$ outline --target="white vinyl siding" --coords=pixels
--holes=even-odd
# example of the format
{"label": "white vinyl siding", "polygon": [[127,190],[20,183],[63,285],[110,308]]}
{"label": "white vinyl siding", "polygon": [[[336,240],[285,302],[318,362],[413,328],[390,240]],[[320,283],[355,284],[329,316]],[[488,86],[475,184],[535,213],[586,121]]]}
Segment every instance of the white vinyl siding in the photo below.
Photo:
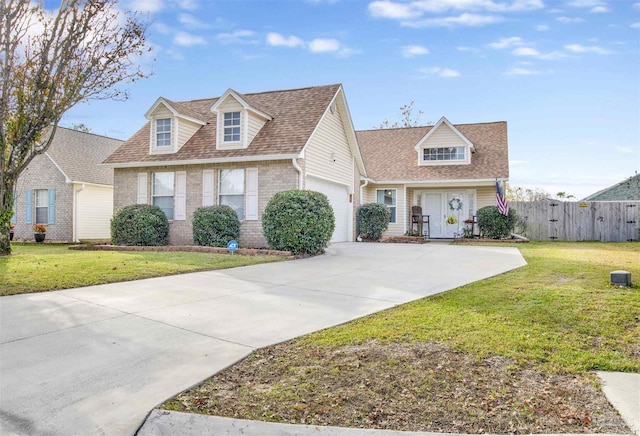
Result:
{"label": "white vinyl siding", "polygon": [[249,112],[247,122],[247,146],[251,143],[260,130],[265,124],[267,120],[260,118]]}
{"label": "white vinyl siding", "polygon": [[405,230],[405,220],[407,220],[407,205],[405,199],[405,192],[404,185],[375,185],[370,183],[364,190],[365,203],[373,203],[377,202],[377,190],[395,190],[396,194],[396,223],[390,223],[388,228],[383,234],[387,236],[400,236],[404,234]]}
{"label": "white vinyl siding", "polygon": [[353,186],[354,172],[354,165],[341,117],[341,111],[337,110],[334,114],[327,110],[305,149],[305,169],[307,174],[318,176],[343,183],[349,186]]}
{"label": "white vinyl siding", "polygon": [[[222,149],[234,149],[243,147],[245,130],[244,129],[244,118],[246,115],[244,108],[241,103],[231,96],[228,96],[223,103],[218,107],[217,128],[217,148]],[[232,113],[235,112],[240,112],[240,137],[239,141],[225,141],[225,113]]]}
{"label": "white vinyl siding", "polygon": [[202,206],[205,207],[214,205],[215,198],[214,197],[215,194],[214,189],[214,170],[204,170],[202,184],[203,188],[202,197]]}
{"label": "white vinyl siding", "polygon": [[185,119],[179,118],[177,120],[177,127],[176,131],[177,139],[177,151],[200,129],[201,125]]}
{"label": "white vinyl siding", "polygon": [[[471,151],[463,139],[453,130],[446,124],[442,122],[429,136],[420,146],[419,154],[418,158],[421,165],[440,165],[463,164],[470,163],[470,159]],[[442,149],[442,154],[443,158],[445,154],[451,155],[450,151],[446,153],[443,151],[452,148],[456,148],[463,147],[464,158],[462,160],[456,159],[446,159],[424,160],[425,154],[425,149]],[[436,155],[439,153],[436,151]]]}
{"label": "white vinyl siding", "polygon": [[110,222],[113,211],[113,188],[85,185],[83,189],[77,192],[76,207],[76,240],[110,239]]}
{"label": "white vinyl siding", "polygon": [[475,211],[483,207],[488,206],[496,206],[496,195],[495,184],[492,186],[480,187],[476,189],[476,200]]}

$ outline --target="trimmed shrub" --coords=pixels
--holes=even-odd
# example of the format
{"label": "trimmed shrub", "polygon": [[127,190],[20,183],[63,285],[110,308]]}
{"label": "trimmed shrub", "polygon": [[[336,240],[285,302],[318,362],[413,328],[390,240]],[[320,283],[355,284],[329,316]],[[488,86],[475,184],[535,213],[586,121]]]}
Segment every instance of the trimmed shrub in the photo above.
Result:
{"label": "trimmed shrub", "polygon": [[478,227],[483,235],[489,238],[496,239],[507,238],[511,236],[511,232],[513,232],[517,218],[516,214],[513,209],[509,209],[508,217],[501,214],[496,206],[487,206],[478,210],[477,214],[478,220]]}
{"label": "trimmed shrub", "polygon": [[386,205],[377,203],[367,203],[360,206],[357,211],[357,233],[364,239],[377,241],[381,238],[382,234],[388,227],[391,215],[391,211]]}
{"label": "trimmed shrub", "polygon": [[239,238],[240,230],[240,222],[236,213],[230,206],[224,205],[216,205],[218,206],[203,207],[196,209],[193,215],[193,234],[194,244],[202,246],[226,247],[228,242]]}
{"label": "trimmed shrub", "polygon": [[295,254],[309,254],[313,255],[321,253],[328,245],[335,227],[335,219],[333,210],[326,195],[314,191],[293,190],[276,193],[268,203],[262,217],[263,232],[266,240],[270,247],[277,250],[290,251]]}
{"label": "trimmed shrub", "polygon": [[150,205],[137,204],[124,207],[115,214],[111,221],[111,233],[112,243],[116,245],[137,246],[157,246],[168,245],[169,226],[167,218],[163,211],[159,207]]}

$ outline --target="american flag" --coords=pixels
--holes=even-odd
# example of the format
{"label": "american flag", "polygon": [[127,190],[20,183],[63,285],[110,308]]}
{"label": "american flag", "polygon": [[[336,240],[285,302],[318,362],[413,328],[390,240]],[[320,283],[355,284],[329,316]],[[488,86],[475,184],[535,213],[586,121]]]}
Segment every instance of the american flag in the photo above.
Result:
{"label": "american flag", "polygon": [[508,216],[509,212],[509,206],[507,201],[501,190],[499,183],[496,180],[496,194],[497,206],[499,210],[500,213],[505,216]]}

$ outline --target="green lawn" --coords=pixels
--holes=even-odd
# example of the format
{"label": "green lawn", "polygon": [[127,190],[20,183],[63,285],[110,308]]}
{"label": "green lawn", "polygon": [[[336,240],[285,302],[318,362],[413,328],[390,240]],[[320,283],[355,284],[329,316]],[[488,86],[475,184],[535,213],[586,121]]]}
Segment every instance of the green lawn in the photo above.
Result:
{"label": "green lawn", "polygon": [[280,256],[247,256],[205,253],[177,252],[141,252],[77,251],[69,250],[67,245],[49,244],[24,244],[12,243],[13,255],[0,258],[0,296],[32,292],[39,292],[123,281],[190,272],[228,268],[284,260]]}
{"label": "green lawn", "polygon": [[[369,340],[388,342],[442,341],[461,351],[474,354],[480,358],[497,355],[511,358],[522,365],[532,365],[547,371],[575,373],[595,369],[640,372],[640,243],[551,243],[517,244],[527,262],[526,266],[499,276],[408,304],[302,338],[300,344],[338,347],[363,343]],[[621,269],[632,272],[633,288],[619,288],[609,285],[609,272]]]}

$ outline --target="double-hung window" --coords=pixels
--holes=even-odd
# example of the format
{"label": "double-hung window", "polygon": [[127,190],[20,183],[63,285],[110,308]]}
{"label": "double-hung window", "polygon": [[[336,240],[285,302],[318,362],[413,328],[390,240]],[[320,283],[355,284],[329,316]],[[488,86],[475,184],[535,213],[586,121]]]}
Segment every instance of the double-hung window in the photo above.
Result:
{"label": "double-hung window", "polygon": [[427,162],[440,161],[463,161],[466,159],[465,152],[465,147],[440,147],[436,148],[427,148],[423,149],[423,161]]}
{"label": "double-hung window", "polygon": [[156,119],[156,147],[171,147],[171,118],[165,119]]}
{"label": "double-hung window", "polygon": [[174,180],[175,174],[172,172],[159,172],[153,174],[152,199],[154,205],[158,206],[165,214],[168,220],[174,220],[174,199],[175,185]]}
{"label": "double-hung window", "polygon": [[35,190],[35,196],[36,224],[49,224],[48,220],[49,216],[49,191],[45,189]]}
{"label": "double-hung window", "polygon": [[377,203],[383,204],[387,206],[391,213],[390,219],[390,223],[396,223],[396,189],[380,189],[376,191],[376,199]]}
{"label": "double-hung window", "polygon": [[244,169],[233,169],[231,170],[221,170],[219,174],[219,205],[229,205],[237,214],[239,220],[244,220],[245,186],[245,173]]}
{"label": "double-hung window", "polygon": [[224,142],[240,142],[240,132],[241,114],[238,110],[238,112],[232,112],[224,113]]}

